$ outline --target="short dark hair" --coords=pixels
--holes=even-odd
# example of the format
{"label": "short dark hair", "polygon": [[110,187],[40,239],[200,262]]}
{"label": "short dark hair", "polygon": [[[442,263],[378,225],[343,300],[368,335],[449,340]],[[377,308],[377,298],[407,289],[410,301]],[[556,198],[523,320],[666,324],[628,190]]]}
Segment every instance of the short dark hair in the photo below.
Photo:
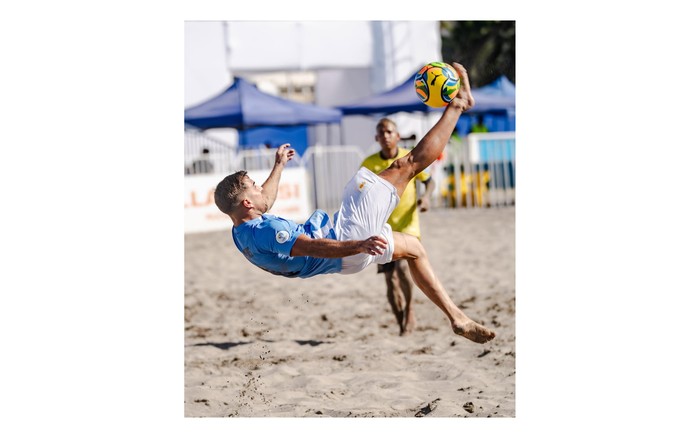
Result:
{"label": "short dark hair", "polygon": [[394,128],[397,129],[397,127],[396,123],[392,120],[386,117],[379,120],[375,128],[375,129],[379,129],[380,127],[388,124],[393,125]]}
{"label": "short dark hair", "polygon": [[215,203],[219,210],[228,215],[232,213],[240,201],[240,196],[243,192],[245,188],[242,180],[247,176],[247,172],[244,169],[233,174],[229,175],[219,182],[215,190]]}

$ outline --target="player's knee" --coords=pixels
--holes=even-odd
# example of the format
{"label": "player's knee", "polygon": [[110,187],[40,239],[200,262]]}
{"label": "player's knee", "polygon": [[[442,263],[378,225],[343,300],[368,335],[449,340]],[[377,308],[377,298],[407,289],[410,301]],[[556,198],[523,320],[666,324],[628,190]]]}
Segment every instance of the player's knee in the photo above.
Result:
{"label": "player's knee", "polygon": [[410,235],[405,235],[406,242],[408,251],[408,253],[412,259],[425,257],[427,254],[424,247],[421,242],[417,237]]}
{"label": "player's knee", "polygon": [[415,252],[417,256],[417,258],[423,258],[427,257],[427,253],[424,247],[420,241],[420,240],[414,237],[416,247]]}

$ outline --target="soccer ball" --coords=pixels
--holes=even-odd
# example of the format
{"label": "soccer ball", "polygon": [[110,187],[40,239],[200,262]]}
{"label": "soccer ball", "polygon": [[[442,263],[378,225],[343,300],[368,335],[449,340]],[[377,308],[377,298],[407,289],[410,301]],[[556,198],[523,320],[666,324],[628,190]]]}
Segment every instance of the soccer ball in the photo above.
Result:
{"label": "soccer ball", "polygon": [[458,75],[454,68],[448,64],[441,62],[431,62],[422,67],[416,74],[414,82],[416,93],[423,103],[431,107],[439,108],[445,106],[456,96],[460,86],[460,80]]}

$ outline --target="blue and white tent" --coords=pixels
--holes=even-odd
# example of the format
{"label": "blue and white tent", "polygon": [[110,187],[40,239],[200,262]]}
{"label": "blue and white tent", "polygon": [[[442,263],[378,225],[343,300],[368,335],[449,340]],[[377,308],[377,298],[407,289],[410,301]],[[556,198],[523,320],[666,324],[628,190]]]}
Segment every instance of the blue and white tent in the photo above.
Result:
{"label": "blue and white tent", "polygon": [[254,85],[242,78],[235,78],[234,83],[227,89],[220,94],[202,103],[186,109],[184,119],[186,126],[193,127],[200,129],[223,128],[245,129],[264,126],[290,126],[341,123],[342,114],[340,110],[295,102],[262,92]]}

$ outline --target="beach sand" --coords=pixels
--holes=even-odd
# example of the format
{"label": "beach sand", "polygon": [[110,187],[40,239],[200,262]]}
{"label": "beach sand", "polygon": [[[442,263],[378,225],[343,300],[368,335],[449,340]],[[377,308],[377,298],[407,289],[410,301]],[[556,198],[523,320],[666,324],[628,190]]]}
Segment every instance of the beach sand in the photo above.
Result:
{"label": "beach sand", "polygon": [[515,207],[498,209],[470,210],[436,209],[421,215],[422,238],[435,271],[455,303],[471,318],[497,332],[497,338],[486,344],[476,344],[452,333],[447,317],[414,286],[414,301],[417,325],[413,333],[401,337],[387,300],[384,279],[374,265],[353,276],[325,275],[307,279],[288,279],[269,274],[248,263],[234,246],[229,231],[185,235],[184,417],[515,417]]}

